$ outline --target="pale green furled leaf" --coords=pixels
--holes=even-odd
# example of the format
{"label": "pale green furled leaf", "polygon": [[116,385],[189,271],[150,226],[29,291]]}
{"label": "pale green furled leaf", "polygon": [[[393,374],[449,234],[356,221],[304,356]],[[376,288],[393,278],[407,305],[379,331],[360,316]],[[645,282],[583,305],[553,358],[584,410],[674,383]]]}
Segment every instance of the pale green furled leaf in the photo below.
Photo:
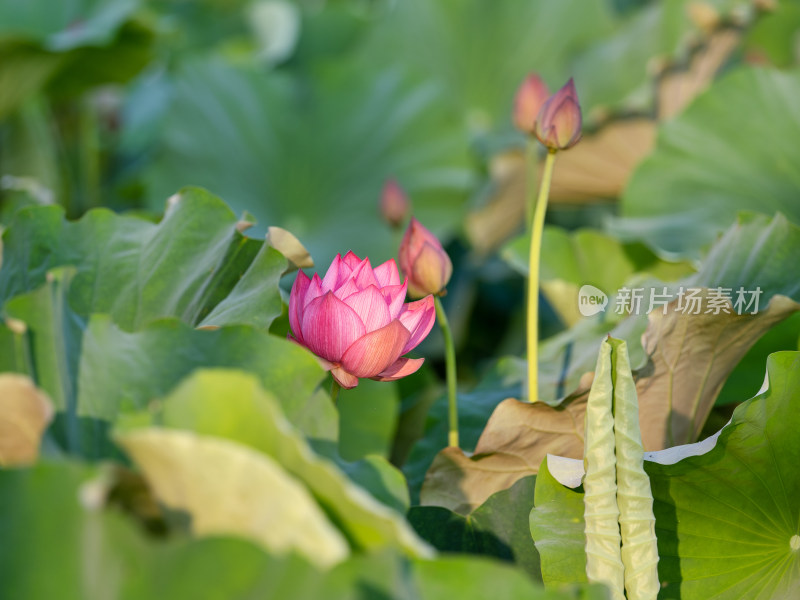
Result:
{"label": "pale green furled leaf", "polygon": [[621,539],[619,523],[620,515],[617,499],[617,473],[614,422],[615,384],[617,377],[612,360],[612,344],[605,340],[600,347],[594,379],[587,401],[585,419],[585,433],[584,462],[586,473],[583,480],[586,551],[587,562],[586,567],[587,579],[591,582],[602,583],[609,587],[614,600],[624,600],[624,568],[620,553]]}
{"label": "pale green furled leaf", "polygon": [[319,567],[329,567],[345,559],[350,552],[347,542],[302,484],[284,470],[278,462],[268,456],[231,441],[185,431],[145,428],[116,434],[116,438],[142,471],[157,497],[170,508],[184,510],[190,515],[192,532],[198,536],[237,535],[258,543],[271,553],[283,554],[294,550]]}
{"label": "pale green furled leaf", "polygon": [[636,389],[625,342],[621,340],[609,339],[607,343],[611,346],[611,367],[613,371],[613,389],[614,433],[616,464],[617,502],[619,510],[619,527],[622,540],[621,557],[624,567],[625,590],[628,600],[655,600],[659,590],[659,583],[657,569],[658,555],[653,508],[653,498],[648,477],[643,469],[643,451],[639,421],[639,409]]}

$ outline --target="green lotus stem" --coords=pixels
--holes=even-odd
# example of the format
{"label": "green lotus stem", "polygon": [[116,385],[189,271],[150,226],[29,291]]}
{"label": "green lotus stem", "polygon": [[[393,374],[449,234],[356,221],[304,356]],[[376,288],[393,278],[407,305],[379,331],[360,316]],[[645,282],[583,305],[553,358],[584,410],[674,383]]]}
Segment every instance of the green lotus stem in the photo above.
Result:
{"label": "green lotus stem", "polygon": [[534,213],[536,205],[538,192],[535,183],[537,178],[538,160],[538,151],[539,145],[535,137],[531,137],[528,141],[526,148],[525,163],[527,177],[526,178],[526,193],[525,218],[527,233],[530,235],[533,222]]}
{"label": "green lotus stem", "polygon": [[585,492],[584,499],[586,569],[588,582],[601,583],[610,588],[612,600],[624,600],[624,569],[620,550],[621,540],[617,494],[615,443],[613,408],[615,394],[614,383],[615,375],[612,362],[612,345],[607,341],[603,341],[597,361],[594,380],[588,398],[585,421],[584,463],[585,473],[583,483]]}
{"label": "green lotus stem", "polygon": [[339,393],[341,388],[340,384],[334,379],[333,379],[331,387],[330,397],[335,407],[337,405]]}
{"label": "green lotus stem", "polygon": [[529,273],[528,282],[527,315],[528,402],[536,402],[538,398],[538,342],[539,282],[541,249],[545,216],[555,160],[556,150],[549,149],[545,163],[539,193],[530,227]]}
{"label": "green lotus stem", "polygon": [[660,589],[657,566],[659,560],[653,508],[653,498],[649,478],[643,467],[643,451],[638,412],[638,400],[625,341],[608,339],[613,349],[614,389],[614,432],[616,451],[617,502],[620,513],[619,523],[622,541],[621,556],[624,567],[624,579],[628,600],[655,600]]}
{"label": "green lotus stem", "polygon": [[456,387],[456,362],[454,342],[451,329],[439,296],[434,296],[434,301],[437,318],[444,337],[445,346],[446,376],[449,408],[448,413],[448,446],[453,447],[459,447],[458,417],[458,413]]}

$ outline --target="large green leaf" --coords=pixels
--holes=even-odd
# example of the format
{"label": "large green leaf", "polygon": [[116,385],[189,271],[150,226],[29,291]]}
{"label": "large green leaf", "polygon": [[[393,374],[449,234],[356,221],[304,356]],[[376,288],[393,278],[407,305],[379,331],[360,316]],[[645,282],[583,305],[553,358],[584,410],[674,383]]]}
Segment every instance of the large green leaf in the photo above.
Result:
{"label": "large green leaf", "polygon": [[[541,290],[567,326],[571,326],[581,319],[577,299],[580,288],[588,284],[596,287],[607,294],[613,294],[635,275],[640,277],[645,274],[667,281],[674,281],[694,271],[690,263],[665,260],[641,243],[624,243],[607,234],[591,229],[583,229],[573,232],[549,225],[543,231],[540,282]],[[527,278],[530,235],[525,234],[509,242],[502,251],[502,257],[518,272]]]}
{"label": "large green leaf", "polygon": [[[163,597],[179,599],[238,600],[285,598],[295,600],[370,600],[376,598],[391,600],[437,599],[450,591],[467,600],[485,599],[486,586],[506,597],[520,597],[545,600],[602,600],[605,596],[601,588],[583,588],[565,592],[544,591],[511,567],[482,558],[460,557],[409,561],[394,554],[356,556],[323,573],[297,555],[272,556],[246,540],[227,537],[188,539],[178,535],[165,540],[148,537],[116,507],[108,507],[108,476],[97,469],[73,463],[42,463],[30,469],[0,471],[0,532],[4,541],[0,548],[0,576],[5,596],[30,600],[50,600],[56,597],[66,600],[146,600]],[[46,565],[47,577],[36,567]]]}
{"label": "large green leaf", "polygon": [[465,600],[483,600],[488,597],[523,598],[534,600],[608,600],[607,590],[601,586],[582,586],[570,585],[558,590],[547,590],[536,587],[520,572],[509,566],[482,558],[453,556],[441,558],[435,561],[415,561],[415,574],[419,582],[421,600],[438,600],[452,595]]}
{"label": "large green leaf", "polygon": [[[128,439],[143,425],[150,423],[203,435],[225,438],[256,449],[275,460],[281,467],[303,482],[346,534],[348,539],[356,548],[368,550],[384,547],[401,548],[411,555],[424,556],[429,554],[429,548],[419,540],[401,516],[378,502],[354,484],[331,462],[315,454],[301,434],[292,427],[283,415],[279,404],[273,395],[264,391],[255,377],[243,373],[230,371],[199,371],[185,381],[156,407],[145,413],[139,413],[124,421],[120,435],[125,447],[129,448]],[[175,468],[171,475],[176,477],[181,469]]]}
{"label": "large green leaf", "polygon": [[[42,463],[30,469],[0,471],[0,529],[4,542],[0,547],[0,571],[4,594],[11,598],[42,600],[58,597],[67,600],[99,600],[110,597],[134,600],[157,597],[165,594],[172,598],[207,598],[211,599],[268,597],[319,598],[324,588],[326,597],[341,598],[341,586],[335,590],[324,586],[323,577],[304,561],[293,557],[271,557],[252,544],[241,540],[223,538],[194,540],[174,539],[163,542],[145,538],[134,523],[128,521],[117,511],[103,510],[104,476],[97,469],[73,463]],[[46,565],[48,574],[47,578],[31,565]]]}
{"label": "large green leaf", "polygon": [[357,387],[340,396],[337,405],[340,420],[339,453],[347,460],[357,460],[371,454],[388,457],[396,430],[399,401],[396,384],[384,382],[377,382],[365,379],[361,381]]}
{"label": "large green leaf", "polygon": [[116,31],[137,8],[140,0],[69,0],[53,5],[45,0],[29,0],[25,2],[19,2],[12,0],[3,0],[0,4],[0,37],[34,40],[42,44],[45,49],[52,51],[63,51],[86,45],[105,46],[112,40]]}
{"label": "large green leaf", "polygon": [[215,366],[240,368],[256,374],[266,388],[274,391],[289,419],[311,437],[335,441],[337,433],[335,410],[325,394],[317,388],[325,373],[312,355],[298,345],[248,326],[227,326],[212,330],[197,330],[175,319],[157,321],[136,332],[123,331],[106,315],[95,315],[87,322],[72,311],[67,299],[71,270],[57,269],[52,271],[46,284],[35,291],[17,296],[7,303],[6,310],[12,326],[0,329],[1,356],[10,358],[3,368],[30,374],[52,399],[62,418],[55,421],[55,435],[66,449],[92,457],[106,456],[110,449],[105,441],[106,427],[122,410],[143,407],[154,399],[165,395],[187,375],[199,367]]}
{"label": "large green leaf", "polygon": [[418,533],[440,551],[489,555],[517,563],[532,579],[541,580],[541,574],[538,553],[528,532],[528,518],[532,507],[536,477],[527,477],[520,480],[508,489],[496,493],[469,515],[464,516],[439,506],[415,506],[409,511],[408,518]]}
{"label": "large green leaf", "polygon": [[[698,599],[789,598],[800,585],[800,478],[795,467],[800,459],[800,447],[794,434],[800,414],[797,409],[800,386],[800,352],[782,352],[770,356],[767,363],[768,385],[761,394],[737,407],[730,422],[718,434],[700,443],[645,455],[645,468],[651,480],[660,559],[658,576],[665,585],[660,595],[665,598]],[[542,557],[544,582],[583,578],[582,508],[566,499],[581,495],[563,486],[554,479],[544,479],[540,471],[536,487],[550,502],[537,503],[531,516],[534,540]],[[564,519],[574,523],[574,528],[543,527],[556,506]]]}
{"label": "large green leaf", "polygon": [[800,223],[800,174],[791,166],[800,161],[800,150],[795,142],[800,134],[800,109],[794,100],[800,93],[800,72],[748,68],[735,71],[714,85],[679,116],[661,126],[656,150],[636,171],[622,199],[622,219],[618,224],[621,231],[667,250],[695,255],[735,220],[737,212],[744,209],[771,214],[781,210],[793,223]]}
{"label": "large green leaf", "polygon": [[375,264],[396,254],[396,244],[377,211],[380,192],[386,178],[395,177],[412,193],[416,214],[426,222],[431,216],[455,224],[471,174],[465,167],[465,148],[447,123],[453,117],[437,103],[438,93],[430,86],[411,86],[392,69],[368,72],[339,63],[319,68],[312,81],[298,80],[280,73],[266,73],[253,66],[233,66],[217,59],[188,61],[176,72],[171,103],[161,132],[161,150],[146,174],[150,204],[158,207],[166,196],[186,181],[193,181],[223,195],[237,211],[248,210],[261,222],[284,226],[304,240],[320,264],[327,264],[336,253],[351,249],[360,256],[369,255]]}
{"label": "large green leaf", "polygon": [[559,483],[550,472],[549,462],[555,459],[551,456],[547,456],[539,468],[534,499],[534,507],[530,512],[530,530],[540,557],[542,577],[546,585],[586,582],[586,563],[584,530],[585,524],[583,517],[584,508],[582,488],[574,490]]}
{"label": "large green leaf", "polygon": [[19,210],[3,234],[3,263],[0,272],[0,302],[5,302],[17,294],[35,289],[44,283],[47,271],[67,264],[76,267],[77,273],[70,285],[69,300],[76,313],[84,317],[92,313],[107,313],[124,329],[133,330],[155,319],[174,315],[193,325],[247,323],[266,329],[282,310],[277,280],[289,266],[272,247],[238,233],[236,216],[221,200],[198,188],[188,188],[173,197],[163,220],[156,225],[134,217],[119,216],[104,209],[92,210],[78,222],[67,222],[59,207],[30,207]]}
{"label": "large green leaf", "polygon": [[440,81],[444,91],[444,100],[458,116],[460,127],[468,126],[472,135],[511,130],[510,115],[514,94],[522,79],[531,71],[536,70],[556,88],[568,79],[570,59],[587,45],[613,30],[614,18],[606,2],[565,0],[555,3],[542,0],[523,2],[504,0],[487,3],[480,0],[409,0],[397,4],[392,12],[372,30],[361,51],[379,65],[403,63],[414,74],[427,81]]}
{"label": "large green leaf", "polygon": [[[21,209],[4,232],[4,260],[0,275],[0,296],[5,300],[4,313],[7,323],[0,331],[4,368],[29,374],[51,396],[59,413],[53,432],[64,447],[88,456],[103,456],[112,451],[106,440],[106,427],[123,408],[138,407],[169,392],[186,374],[201,366],[230,366],[256,372],[265,386],[275,391],[289,419],[314,438],[336,440],[335,411],[318,387],[324,372],[305,349],[257,330],[266,330],[283,309],[278,281],[290,264],[271,244],[284,247],[286,241],[273,230],[267,243],[242,236],[235,215],[218,199],[199,189],[188,189],[172,199],[165,219],[159,225],[97,209],[76,222],[66,222],[58,207],[32,207]],[[186,324],[173,320],[154,322],[169,316],[185,319]],[[233,327],[230,323],[249,323],[255,326]]]}

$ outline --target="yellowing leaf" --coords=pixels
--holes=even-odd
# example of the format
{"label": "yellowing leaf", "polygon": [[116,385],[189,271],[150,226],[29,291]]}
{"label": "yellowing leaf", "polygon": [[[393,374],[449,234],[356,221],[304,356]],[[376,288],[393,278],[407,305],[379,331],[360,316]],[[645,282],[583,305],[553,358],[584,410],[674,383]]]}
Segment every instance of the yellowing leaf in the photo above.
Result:
{"label": "yellowing leaf", "polygon": [[269,226],[266,241],[271,246],[277,250],[288,259],[295,269],[310,268],[314,266],[314,262],[309,252],[296,237],[290,232],[282,228],[274,226]]}
{"label": "yellowing leaf", "polygon": [[116,435],[118,441],[143,471],[158,498],[167,505],[188,512],[192,518],[192,530],[199,536],[230,534],[242,536],[260,544],[269,551],[279,553],[297,551],[319,567],[329,567],[347,558],[350,548],[337,528],[333,526],[305,487],[285,471],[271,458],[250,448],[227,440],[199,435],[186,431],[145,428]]}
{"label": "yellowing leaf", "polygon": [[0,375],[0,466],[4,467],[26,465],[35,462],[38,456],[42,435],[52,418],[53,414],[52,403],[45,393],[38,389],[28,377],[16,374],[4,373]]}

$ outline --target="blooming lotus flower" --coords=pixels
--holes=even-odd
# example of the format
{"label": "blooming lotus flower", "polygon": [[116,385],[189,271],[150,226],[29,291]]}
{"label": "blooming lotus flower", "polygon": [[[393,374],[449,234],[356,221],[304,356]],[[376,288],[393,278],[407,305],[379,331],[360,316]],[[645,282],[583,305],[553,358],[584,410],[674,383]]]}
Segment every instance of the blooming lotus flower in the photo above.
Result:
{"label": "blooming lotus flower", "polygon": [[541,143],[551,150],[565,150],[575,145],[581,138],[582,118],[581,111],[573,81],[571,78],[564,86],[543,104],[538,114],[535,125],[535,134]]}
{"label": "blooming lotus flower", "polygon": [[534,135],[534,129],[537,116],[541,108],[550,95],[548,88],[542,79],[536,73],[531,73],[524,79],[517,92],[514,100],[513,119],[515,126],[522,132],[530,135]]}
{"label": "blooming lotus flower", "polygon": [[420,297],[427,294],[437,294],[445,288],[452,274],[452,263],[437,237],[413,217],[403,237],[398,253],[400,267],[408,279],[408,290],[412,297]]}
{"label": "blooming lotus flower", "polygon": [[401,357],[417,346],[429,333],[435,321],[433,296],[414,302],[404,304],[408,283],[401,283],[395,260],[390,260],[373,269],[368,258],[362,260],[349,251],[344,257],[337,255],[323,278],[315,273],[311,279],[300,270],[290,293],[289,318],[294,340],[312,351],[340,385],[348,389],[357,386],[359,377],[385,381],[396,380],[418,371],[424,360]]}
{"label": "blooming lotus flower", "polygon": [[408,198],[404,191],[396,181],[390,179],[385,184],[382,191],[380,202],[380,209],[382,217],[393,227],[399,227],[408,214],[410,209],[410,203]]}

